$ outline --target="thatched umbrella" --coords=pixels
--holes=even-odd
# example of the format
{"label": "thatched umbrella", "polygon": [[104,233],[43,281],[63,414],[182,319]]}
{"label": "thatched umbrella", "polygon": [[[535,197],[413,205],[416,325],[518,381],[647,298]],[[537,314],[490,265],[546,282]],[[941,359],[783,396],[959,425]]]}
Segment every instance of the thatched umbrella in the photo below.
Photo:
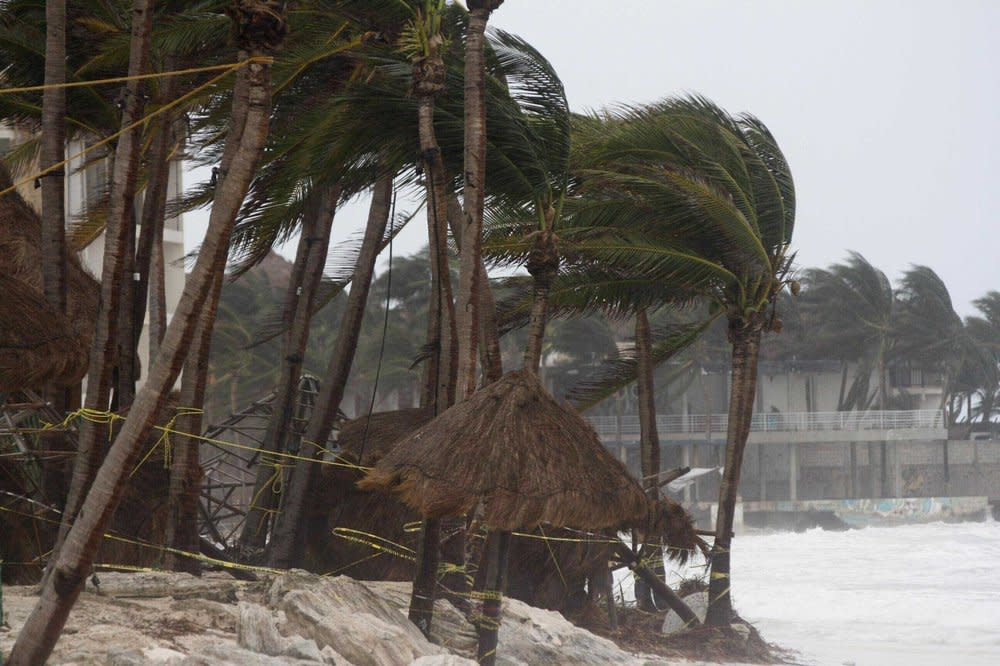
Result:
{"label": "thatched umbrella", "polygon": [[[590,529],[640,527],[671,523],[660,513],[663,505],[651,503],[636,480],[630,476],[624,466],[603,447],[591,426],[576,412],[555,402],[531,371],[517,371],[478,391],[397,443],[358,484],[362,489],[391,491],[428,518],[457,517],[481,508],[480,521],[496,532],[490,542],[487,564],[487,583],[480,634],[480,659],[489,662],[495,652],[500,605],[499,595],[505,576],[510,531],[532,528],[542,524]],[[433,592],[413,590],[415,598]]]}
{"label": "thatched umbrella", "polygon": [[[324,572],[344,571],[353,577],[380,580],[413,580],[414,568],[411,560],[386,556],[372,557],[372,551],[363,544],[336,538],[337,528],[360,531],[394,543],[415,547],[417,535],[405,528],[406,524],[421,520],[420,514],[390,494],[360,491],[353,486],[361,475],[357,470],[336,466],[324,466],[320,472],[324,481],[317,484],[307,520],[308,559],[305,568]],[[574,611],[590,593],[604,589],[610,554],[604,536],[577,541],[579,534],[559,528],[539,527],[531,536],[511,539],[510,558],[520,565],[509,573],[507,594],[535,606],[551,610]],[[366,415],[344,422],[338,434],[339,457],[347,462],[372,467],[399,442],[433,419],[433,412],[421,407]],[[683,543],[683,534],[673,533],[665,536],[671,544]],[[446,552],[455,547],[445,540],[440,548]]]}
{"label": "thatched umbrella", "polygon": [[461,516],[483,503],[482,522],[490,528],[505,531],[532,528],[542,523],[591,529],[632,526],[646,523],[650,506],[639,484],[630,476],[624,466],[603,447],[591,426],[578,413],[555,402],[532,373],[517,371],[480,390],[395,445],[358,485],[364,489],[390,490],[399,494],[402,500],[429,518]]}
{"label": "thatched umbrella", "polygon": [[49,383],[67,386],[79,382],[87,370],[87,351],[66,317],[49,306],[42,293],[23,282],[6,274],[0,274],[0,392],[40,387]]}
{"label": "thatched umbrella", "polygon": [[394,448],[395,444],[414,432],[433,418],[433,411],[423,408],[410,408],[392,411],[378,412],[344,422],[337,436],[337,443],[344,455],[357,464],[367,466],[375,464]]}

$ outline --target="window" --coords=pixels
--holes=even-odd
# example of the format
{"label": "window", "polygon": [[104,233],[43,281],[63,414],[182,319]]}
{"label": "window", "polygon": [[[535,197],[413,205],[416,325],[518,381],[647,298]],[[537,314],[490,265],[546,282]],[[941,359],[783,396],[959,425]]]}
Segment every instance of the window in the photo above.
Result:
{"label": "window", "polygon": [[85,206],[88,208],[98,205],[107,193],[108,185],[108,172],[107,159],[105,158],[93,163],[86,168],[84,174],[86,190],[85,199]]}

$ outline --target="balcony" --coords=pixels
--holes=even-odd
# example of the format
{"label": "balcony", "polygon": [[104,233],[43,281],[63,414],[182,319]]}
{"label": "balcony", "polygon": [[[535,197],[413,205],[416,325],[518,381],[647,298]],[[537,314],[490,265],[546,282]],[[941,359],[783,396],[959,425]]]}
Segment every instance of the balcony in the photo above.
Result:
{"label": "balcony", "polygon": [[[769,413],[759,413],[752,416],[750,441],[758,443],[782,442],[869,441],[912,439],[947,439],[947,429],[943,410],[893,410],[889,411]],[[724,441],[728,423],[728,414],[694,415],[657,415],[657,429],[662,443],[720,443]],[[596,416],[588,418],[604,442],[629,444],[638,440],[640,429],[638,416]]]}

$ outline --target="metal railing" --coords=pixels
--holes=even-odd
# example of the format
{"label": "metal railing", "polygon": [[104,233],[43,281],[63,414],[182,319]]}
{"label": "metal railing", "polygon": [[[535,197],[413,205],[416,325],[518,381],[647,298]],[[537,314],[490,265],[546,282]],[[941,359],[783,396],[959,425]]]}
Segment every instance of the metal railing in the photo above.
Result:
{"label": "metal railing", "polygon": [[[753,414],[750,432],[852,431],[890,430],[905,429],[939,429],[945,427],[944,411],[940,410],[891,410],[893,411],[761,413]],[[728,414],[692,414],[688,415],[656,415],[657,427],[660,434],[722,434],[726,432],[728,423]],[[612,416],[593,416],[587,418],[600,435],[610,435],[636,436],[640,432],[638,416],[626,416],[620,417]]]}

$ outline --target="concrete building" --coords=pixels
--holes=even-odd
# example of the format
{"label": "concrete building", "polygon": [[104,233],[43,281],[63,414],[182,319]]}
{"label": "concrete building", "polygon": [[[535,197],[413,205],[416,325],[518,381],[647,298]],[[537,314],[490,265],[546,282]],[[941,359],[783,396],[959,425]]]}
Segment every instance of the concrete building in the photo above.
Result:
{"label": "concrete building", "polygon": [[[111,158],[94,159],[93,155],[71,161],[66,170],[65,204],[68,224],[86,213],[89,207],[94,205],[109,186]],[[184,238],[183,221],[181,217],[172,217],[165,220],[164,228],[165,288],[168,321],[172,315],[184,288],[185,274],[183,262],[184,252]],[[104,251],[104,238],[102,234],[82,250],[79,255],[87,269],[100,280]],[[0,124],[0,156],[32,136],[29,131]],[[171,163],[168,188],[168,201],[180,198],[183,193],[183,162],[179,159]],[[20,189],[22,196],[39,211],[41,203],[40,190],[29,184]],[[82,139],[74,139],[67,142],[66,155],[71,156],[83,151],[86,144]],[[145,331],[140,342],[140,359],[143,368],[149,368],[148,343]],[[148,319],[144,323],[144,332],[148,325]]]}
{"label": "concrete building", "polygon": [[[894,403],[908,409],[853,411],[836,411],[844,380],[840,362],[811,361],[791,363],[761,363],[755,411],[742,469],[741,493],[747,515],[774,510],[774,502],[781,503],[785,512],[793,505],[804,511],[802,503],[893,497],[978,497],[982,499],[1000,497],[1000,442],[957,439],[949,429],[942,403],[944,389],[941,376],[904,367],[891,369],[888,379]],[[657,379],[657,421],[663,469],[684,465],[702,468],[723,466],[726,431],[729,375],[723,368],[668,382],[670,368],[661,369]],[[633,386],[606,401],[589,417],[606,444],[637,474],[639,469],[639,423]],[[685,498],[693,503],[714,501],[718,490],[718,474],[705,476],[684,491]],[[848,366],[848,384],[856,368]]]}

